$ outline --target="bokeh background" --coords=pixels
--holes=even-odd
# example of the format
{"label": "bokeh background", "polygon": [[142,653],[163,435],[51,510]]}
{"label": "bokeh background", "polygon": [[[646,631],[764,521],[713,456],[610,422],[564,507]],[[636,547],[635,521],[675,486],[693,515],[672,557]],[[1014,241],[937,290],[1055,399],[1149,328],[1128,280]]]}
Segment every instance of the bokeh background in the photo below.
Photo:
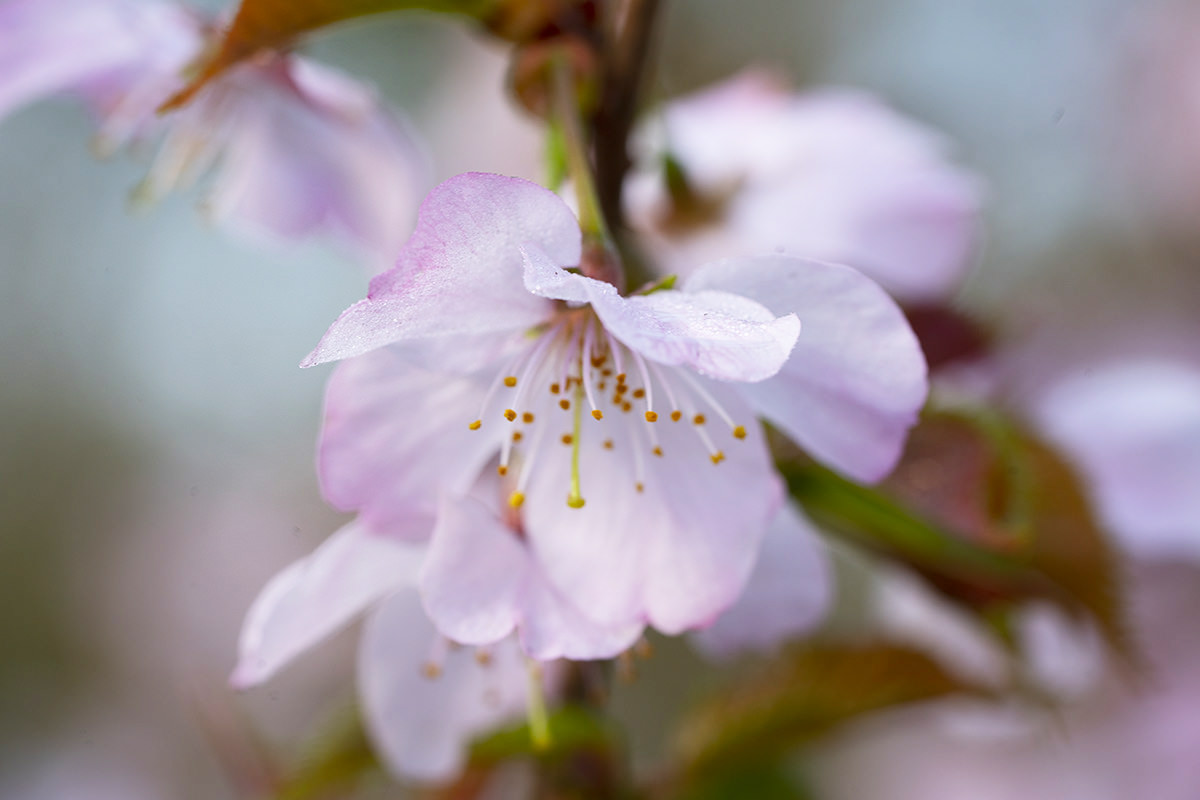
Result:
{"label": "bokeh background", "polygon": [[[362,295],[368,275],[350,257],[319,244],[264,251],[207,226],[188,195],[151,208],[132,209],[127,198],[146,167],[136,159],[94,160],[85,112],[71,102],[46,102],[0,122],[0,688],[0,797],[44,800],[239,797],[274,757],[293,757],[352,700],[352,630],[262,689],[238,697],[225,688],[242,614],[265,580],[340,524],[318,495],[312,457],[327,367],[303,371],[296,366],[338,312]],[[803,86],[833,83],[867,88],[950,137],[958,159],[987,180],[986,241],[958,303],[1020,352],[1038,354],[1025,379],[1033,389],[1056,364],[1152,350],[1200,360],[1200,231],[1200,13],[1182,0],[1006,0],[749,0],[669,2],[653,96],[660,98],[702,86],[750,64],[773,66]],[[502,49],[448,21],[413,14],[348,26],[311,43],[308,52],[375,83],[428,139],[438,179],[471,169],[539,177],[539,136],[504,97]],[[683,648],[659,641],[658,652],[618,694],[638,765],[652,766],[672,716],[712,679]],[[884,761],[913,758],[882,735],[827,744],[817,782],[828,797],[899,797],[869,781],[889,779]],[[909,741],[909,750],[941,746],[928,736]]]}

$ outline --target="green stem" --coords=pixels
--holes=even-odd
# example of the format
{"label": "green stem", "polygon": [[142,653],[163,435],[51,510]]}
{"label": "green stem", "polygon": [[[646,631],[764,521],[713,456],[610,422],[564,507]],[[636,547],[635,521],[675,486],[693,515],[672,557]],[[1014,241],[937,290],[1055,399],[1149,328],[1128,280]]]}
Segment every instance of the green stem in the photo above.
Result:
{"label": "green stem", "polygon": [[527,663],[528,683],[528,708],[529,728],[534,747],[537,751],[545,751],[549,749],[552,743],[549,722],[543,689],[541,665],[537,662],[530,659]]}
{"label": "green stem", "polygon": [[568,59],[564,56],[557,59],[554,69],[554,102],[556,115],[564,140],[567,169],[575,188],[579,210],[580,225],[585,236],[602,242],[609,238],[597,194],[593,170],[588,153]]}

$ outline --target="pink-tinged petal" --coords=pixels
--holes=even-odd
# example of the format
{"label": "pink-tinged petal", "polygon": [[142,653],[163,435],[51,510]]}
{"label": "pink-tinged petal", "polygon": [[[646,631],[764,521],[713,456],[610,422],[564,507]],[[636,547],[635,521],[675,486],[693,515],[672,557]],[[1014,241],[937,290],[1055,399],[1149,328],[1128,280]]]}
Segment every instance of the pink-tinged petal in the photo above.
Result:
{"label": "pink-tinged petal", "polygon": [[334,534],[309,556],[289,566],[268,582],[248,612],[239,641],[239,659],[230,682],[237,688],[245,688],[264,682],[295,657],[337,630],[370,605],[400,587],[415,582],[416,573],[423,550],[377,535],[358,523],[350,523]]}
{"label": "pink-tinged petal", "polygon": [[817,528],[794,506],[789,504],[781,509],[767,531],[753,571],[740,598],[709,627],[695,634],[693,640],[704,653],[714,658],[725,658],[749,651],[766,652],[811,630],[822,621],[829,607],[833,590],[830,564]]}
{"label": "pink-tinged petal", "polygon": [[332,375],[326,393],[324,423],[320,439],[318,465],[323,496],[339,510],[355,511],[374,528],[404,539],[424,540],[432,533],[439,492],[465,493],[474,483],[482,467],[497,449],[506,430],[493,423],[472,431],[469,426],[477,417],[489,383],[474,377],[434,373],[415,367],[391,347],[344,362]]}
{"label": "pink-tinged petal", "polygon": [[758,302],[723,291],[658,291],[648,295],[620,296],[613,285],[567,271],[534,245],[525,245],[525,283],[530,292],[549,298],[590,304],[611,335],[646,358],[667,365],[686,365],[709,377],[729,381],[760,381],[775,375],[786,360],[800,332],[800,323],[792,313],[777,317]]}
{"label": "pink-tinged petal", "polygon": [[343,313],[303,364],[308,366],[363,353],[393,342],[454,336],[495,334],[533,327],[546,319],[553,305],[523,289],[522,244],[533,243],[557,264],[579,264],[582,238],[574,215],[556,194],[528,181],[483,173],[469,173],[450,179],[433,190],[421,206],[416,229],[400,254],[396,267],[372,280],[369,296]]}
{"label": "pink-tinged petal", "polygon": [[524,546],[494,514],[473,498],[462,498],[441,502],[437,523],[420,579],[423,603],[428,614],[445,636],[465,645],[482,645],[496,642],[512,633],[520,618],[519,603],[523,585],[528,581],[531,565]]}
{"label": "pink-tinged petal", "polygon": [[627,197],[631,217],[642,229],[662,271],[686,275],[703,263],[722,258],[781,252],[854,266],[906,302],[939,299],[955,289],[971,264],[979,236],[980,181],[947,160],[947,142],[929,129],[898,114],[869,94],[837,88],[795,95],[766,74],[751,71],[669,104],[664,113],[664,139],[658,150],[667,150],[682,167],[706,214],[676,214],[661,172],[661,159],[651,146],[642,155],[647,167],[631,180]]}
{"label": "pink-tinged petal", "polygon": [[775,313],[795,313],[805,326],[790,358],[774,379],[740,388],[758,410],[821,461],[857,480],[874,482],[887,474],[900,456],[909,429],[915,422],[928,390],[925,361],[916,338],[896,303],[874,282],[849,267],[776,255],[751,259],[732,259],[704,266],[686,283],[689,290],[721,290],[741,294],[764,304]]}
{"label": "pink-tinged petal", "polygon": [[1200,555],[1200,370],[1180,362],[1150,360],[1119,363],[1066,378],[1052,387],[1033,410],[1034,417],[1051,440],[1058,444],[1083,472],[1103,519],[1130,552],[1149,557]]}
{"label": "pink-tinged petal", "polygon": [[[614,414],[602,421],[584,420],[579,437],[580,483],[584,506],[576,509],[567,505],[572,448],[554,442],[536,454],[537,468],[530,473],[523,512],[524,527],[536,557],[550,582],[592,619],[609,626],[644,621],[669,634],[706,624],[734,602],[752,568],[760,540],[781,501],[781,487],[750,409],[722,384],[707,382],[706,389],[738,423],[746,420],[744,440],[716,420],[705,424],[705,433],[724,457],[717,464],[690,418],[672,422],[665,408],[657,423]],[[627,433],[615,437],[610,426],[628,425]],[[650,437],[655,436],[663,455],[655,455]],[[687,390],[679,383],[673,391],[680,397]]]}
{"label": "pink-tinged petal", "polygon": [[266,64],[244,65],[195,102],[214,104],[213,115],[235,118],[226,127],[223,160],[209,200],[209,210],[216,219],[231,222],[251,234],[287,241],[315,233],[330,233],[350,242],[379,264],[389,263],[400,250],[414,220],[418,199],[429,183],[429,166],[406,123],[384,106],[371,90],[347,77],[300,58]]}
{"label": "pink-tinged petal", "polygon": [[868,162],[814,164],[805,171],[804,180],[778,184],[747,194],[732,206],[728,225],[738,229],[743,246],[755,252],[785,252],[799,256],[849,264],[875,280],[896,297],[911,302],[938,300],[956,289],[972,259],[980,232],[979,218],[980,192],[976,180],[941,165],[924,163],[892,165],[883,170]]}
{"label": "pink-tinged petal", "polygon": [[506,639],[489,649],[489,664],[481,664],[469,649],[450,649],[440,664],[440,674],[435,678],[426,677],[425,667],[438,635],[422,609],[417,592],[404,590],[385,601],[368,618],[361,641],[358,664],[359,691],[366,729],[387,767],[399,776],[426,782],[439,782],[453,778],[464,765],[467,749],[473,738],[493,728],[520,720],[525,709],[528,684],[526,666],[514,639]]}
{"label": "pink-tinged petal", "polygon": [[125,83],[135,80],[129,69],[153,66],[154,38],[167,20],[183,25],[183,14],[166,4],[104,0],[8,0],[0,5],[0,117],[21,105],[45,95],[81,88],[91,83],[120,76]]}
{"label": "pink-tinged petal", "polygon": [[643,628],[637,623],[614,626],[600,625],[585,617],[564,594],[555,590],[541,573],[528,548],[489,508],[471,497],[444,501],[421,577],[422,598],[427,612],[443,635],[462,644],[481,645],[495,643],[519,627],[522,648],[531,657],[543,661],[557,658],[588,659],[610,658],[631,647]]}

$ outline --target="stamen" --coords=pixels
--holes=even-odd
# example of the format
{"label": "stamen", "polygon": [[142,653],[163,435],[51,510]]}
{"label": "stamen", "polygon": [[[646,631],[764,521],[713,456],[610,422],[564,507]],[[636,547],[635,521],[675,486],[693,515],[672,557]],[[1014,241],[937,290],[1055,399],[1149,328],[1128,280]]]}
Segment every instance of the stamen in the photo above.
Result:
{"label": "stamen", "polygon": [[575,394],[576,403],[573,418],[573,430],[571,464],[570,487],[567,502],[569,507],[577,509],[584,507],[585,501],[581,493],[581,485],[579,461],[581,447],[580,443],[581,423],[581,409],[582,391],[581,387],[576,387]]}
{"label": "stamen", "polygon": [[729,427],[731,429],[736,429],[736,425],[729,414],[723,407],[703,386],[684,370],[681,369],[676,372],[700,397],[706,405],[713,409]]}
{"label": "stamen", "polygon": [[480,429],[482,424],[482,420],[478,419],[469,424],[469,429],[473,431]]}
{"label": "stamen", "polygon": [[493,662],[493,657],[491,651],[481,647],[475,650],[475,661],[482,667],[489,667]]}
{"label": "stamen", "polygon": [[550,392],[553,394],[559,394],[561,390],[560,384],[556,382],[550,384]]}
{"label": "stamen", "polygon": [[518,431],[514,431],[512,435],[512,440],[514,443],[518,442],[522,440],[523,436],[522,432]]}
{"label": "stamen", "polygon": [[[490,385],[483,399],[476,421],[481,424],[481,420],[487,416],[486,411],[499,388],[504,378],[515,371],[514,367],[520,364],[523,359],[530,355],[531,351],[527,351],[519,354],[509,363],[508,368],[499,372]],[[479,426],[472,423],[469,427],[473,430],[477,430]]]}
{"label": "stamen", "polygon": [[585,357],[588,362],[594,361],[592,354],[593,340],[593,326],[590,321],[586,324],[579,362],[580,372],[580,378],[589,404],[592,410],[592,416],[598,420],[602,418],[602,413],[598,410],[591,384],[591,371],[585,362]]}
{"label": "stamen", "polygon": [[614,444],[612,439],[608,439],[603,442],[603,447],[608,450],[612,450],[614,448]]}
{"label": "stamen", "polygon": [[678,422],[682,417],[682,412],[678,410],[671,411],[670,417],[673,422]]}
{"label": "stamen", "polygon": [[422,674],[428,679],[436,679],[442,674],[449,644],[449,640],[437,634],[431,643],[429,653],[421,668]]}
{"label": "stamen", "polygon": [[559,406],[564,410],[569,410],[571,406],[570,400],[564,398],[559,401]]}
{"label": "stamen", "polygon": [[515,491],[510,494],[509,503],[510,507],[515,509],[521,507],[525,499],[525,495],[521,492]]}
{"label": "stamen", "polygon": [[510,422],[515,420],[518,414],[512,409],[506,409],[503,413],[504,418]]}
{"label": "stamen", "polygon": [[657,413],[652,411],[648,411],[644,414],[646,422],[656,422],[658,418]]}
{"label": "stamen", "polygon": [[651,374],[656,378],[667,397],[668,402],[672,408],[677,410],[672,412],[671,417],[673,421],[678,421],[680,414],[678,410],[680,406],[669,380],[666,380],[655,364],[649,364]]}
{"label": "stamen", "polygon": [[518,383],[518,380],[516,376],[511,376],[511,375],[504,378],[504,383],[506,387],[512,388],[516,387]]}
{"label": "stamen", "polygon": [[535,418],[533,413],[529,412],[524,412],[522,415],[522,421],[526,424],[532,424]]}
{"label": "stamen", "polygon": [[507,474],[508,468],[506,464],[500,464],[497,468],[498,475],[502,477]]}
{"label": "stamen", "polygon": [[734,437],[740,440],[744,440],[747,434],[745,428],[740,425],[734,427],[732,433]]}
{"label": "stamen", "polygon": [[603,412],[598,409],[593,409],[591,413],[592,417],[597,420],[601,420],[603,417]]}
{"label": "stamen", "polygon": [[696,414],[693,418],[693,423],[698,426],[703,425],[706,421],[706,417],[702,414]]}
{"label": "stamen", "polygon": [[[643,379],[643,385],[645,390],[646,408],[647,411],[653,411],[653,396],[650,376],[645,361],[640,354],[635,351],[631,351],[635,362]],[[636,389],[633,396],[638,397]]]}

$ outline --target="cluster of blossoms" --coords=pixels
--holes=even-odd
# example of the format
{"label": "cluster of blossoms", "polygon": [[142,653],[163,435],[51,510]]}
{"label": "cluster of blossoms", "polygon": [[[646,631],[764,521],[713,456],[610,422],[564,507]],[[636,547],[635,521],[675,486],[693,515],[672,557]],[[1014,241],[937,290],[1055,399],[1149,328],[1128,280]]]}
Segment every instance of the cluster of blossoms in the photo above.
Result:
{"label": "cluster of blossoms", "polygon": [[233,683],[243,689],[266,681],[297,655],[365,612],[358,676],[365,720],[384,760],[400,775],[442,780],[459,770],[469,739],[517,716],[543,692],[556,693],[569,660],[612,659],[635,645],[648,627],[669,636],[692,631],[701,650],[715,656],[773,646],[818,624],[831,598],[831,573],[819,534],[785,495],[762,420],[812,458],[855,482],[874,483],[893,469],[927,396],[926,359],[900,305],[944,299],[968,267],[977,233],[979,190],[971,176],[948,164],[939,139],[863,94],[833,91],[798,96],[754,73],[669,106],[641,129],[637,168],[627,182],[624,208],[662,280],[626,288],[557,193],[525,180],[483,173],[462,174],[432,189],[413,220],[413,201],[426,181],[426,159],[401,120],[355,81],[294,55],[266,52],[213,79],[184,109],[162,117],[156,110],[182,88],[213,45],[217,27],[188,10],[151,0],[5,0],[0,6],[0,114],[43,94],[80,96],[97,119],[100,151],[162,139],[142,192],[152,197],[211,172],[208,210],[244,230],[286,241],[322,231],[347,239],[370,261],[397,259],[330,328],[303,365],[341,361],[329,382],[319,457],[320,488],[331,505],[356,517],[308,557],[286,568],[264,588],[245,621]]}

